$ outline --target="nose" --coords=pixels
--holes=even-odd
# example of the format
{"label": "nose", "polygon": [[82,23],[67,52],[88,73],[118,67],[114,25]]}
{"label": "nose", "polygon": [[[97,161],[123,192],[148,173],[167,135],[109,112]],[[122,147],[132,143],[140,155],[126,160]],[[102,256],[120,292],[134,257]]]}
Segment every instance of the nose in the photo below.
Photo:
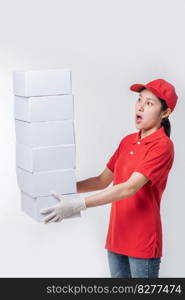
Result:
{"label": "nose", "polygon": [[138,109],[139,111],[143,111],[144,107],[144,104],[140,103],[138,105]]}

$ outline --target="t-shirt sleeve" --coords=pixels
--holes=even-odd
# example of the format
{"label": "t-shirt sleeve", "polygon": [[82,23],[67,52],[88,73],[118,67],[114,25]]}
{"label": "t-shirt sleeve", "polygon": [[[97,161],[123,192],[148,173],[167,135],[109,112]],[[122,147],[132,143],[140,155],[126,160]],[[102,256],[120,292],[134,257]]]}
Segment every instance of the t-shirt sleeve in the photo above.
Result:
{"label": "t-shirt sleeve", "polygon": [[165,144],[161,145],[157,145],[148,151],[145,157],[137,166],[134,171],[137,172],[141,173],[145,176],[150,180],[149,183],[151,186],[153,185],[159,180],[165,176],[167,176],[172,166],[174,158],[174,149],[173,144],[169,145],[170,144]]}
{"label": "t-shirt sleeve", "polygon": [[123,139],[122,139],[115,151],[106,164],[107,169],[108,168],[113,172],[114,172],[114,168],[115,164],[120,152],[120,149],[122,145]]}

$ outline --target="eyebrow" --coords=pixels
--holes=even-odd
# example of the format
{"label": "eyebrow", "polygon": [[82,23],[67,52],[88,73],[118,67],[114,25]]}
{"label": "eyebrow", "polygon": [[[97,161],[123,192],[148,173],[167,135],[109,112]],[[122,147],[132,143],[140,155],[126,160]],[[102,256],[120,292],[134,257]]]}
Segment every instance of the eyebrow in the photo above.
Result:
{"label": "eyebrow", "polygon": [[[157,99],[151,98],[149,97],[145,97],[148,99],[155,101],[157,101]],[[139,96],[143,97],[140,93]]]}

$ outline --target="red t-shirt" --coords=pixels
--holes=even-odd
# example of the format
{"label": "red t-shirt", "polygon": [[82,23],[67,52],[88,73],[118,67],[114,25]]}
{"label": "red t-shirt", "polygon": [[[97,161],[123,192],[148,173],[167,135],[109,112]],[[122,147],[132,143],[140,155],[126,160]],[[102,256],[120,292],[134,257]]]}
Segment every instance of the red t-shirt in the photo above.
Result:
{"label": "red t-shirt", "polygon": [[106,165],[114,174],[113,185],[124,182],[129,178],[134,171],[141,173],[150,180],[131,197],[122,199],[112,202],[111,207],[109,225],[105,248],[113,252],[130,256],[141,258],[153,258],[162,256],[162,227],[160,215],[160,204],[162,195],[167,183],[168,174],[172,166],[174,158],[174,148],[172,140],[165,134],[164,127],[160,127],[157,131],[141,139],[140,136],[140,131],[128,135],[121,140],[118,147]]}

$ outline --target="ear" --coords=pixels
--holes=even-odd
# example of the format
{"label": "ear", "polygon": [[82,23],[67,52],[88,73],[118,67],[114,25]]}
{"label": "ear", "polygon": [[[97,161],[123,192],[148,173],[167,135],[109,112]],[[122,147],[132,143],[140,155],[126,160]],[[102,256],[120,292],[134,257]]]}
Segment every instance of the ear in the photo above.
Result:
{"label": "ear", "polygon": [[169,117],[170,113],[171,115],[171,110],[172,109],[168,108],[167,109],[163,115],[162,119]]}
{"label": "ear", "polygon": [[168,113],[168,117],[170,115],[172,111],[171,110],[170,108],[167,109]]}

